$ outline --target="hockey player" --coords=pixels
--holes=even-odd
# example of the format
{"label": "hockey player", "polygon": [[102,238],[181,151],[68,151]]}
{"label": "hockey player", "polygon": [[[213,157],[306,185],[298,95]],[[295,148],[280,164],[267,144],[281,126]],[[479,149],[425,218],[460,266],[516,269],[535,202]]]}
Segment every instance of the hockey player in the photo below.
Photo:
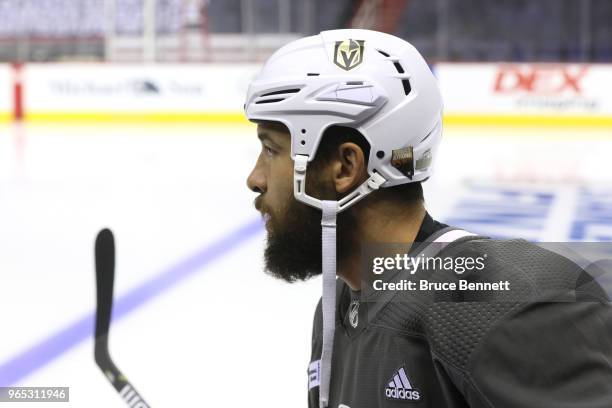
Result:
{"label": "hockey player", "polygon": [[[430,176],[442,131],[442,100],[430,68],[412,45],[394,36],[366,30],[333,30],[292,42],[272,55],[249,87],[245,108],[247,117],[258,124],[257,132],[263,148],[246,183],[258,195],[254,204],[265,218],[268,240],[264,259],[271,274],[291,282],[323,273],[323,297],[315,312],[311,359],[308,370],[308,407],[359,408],[415,406],[422,407],[463,407],[612,408],[612,309],[605,293],[590,276],[567,259],[521,240],[495,241],[435,222],[425,210],[421,184]],[[418,257],[486,257],[485,267],[464,272],[448,271],[439,265],[419,275],[448,289],[451,283],[490,284],[503,281],[507,290],[388,291],[365,296],[368,280],[360,262],[373,243],[399,243],[408,245],[407,252]],[[405,281],[416,275],[400,269],[380,275],[386,283]]]}

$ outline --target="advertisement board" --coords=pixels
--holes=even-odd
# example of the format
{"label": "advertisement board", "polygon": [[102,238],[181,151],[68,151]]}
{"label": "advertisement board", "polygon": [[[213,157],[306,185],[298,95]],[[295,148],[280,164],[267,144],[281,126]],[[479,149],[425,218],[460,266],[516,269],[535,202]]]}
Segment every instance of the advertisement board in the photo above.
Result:
{"label": "advertisement board", "polygon": [[[193,121],[244,122],[243,105],[248,83],[260,68],[260,64],[159,64],[155,65],[62,63],[58,64],[29,64],[23,67],[22,75],[24,87],[23,109],[27,120],[107,120]],[[460,124],[595,125],[612,126],[612,100],[606,91],[612,88],[612,65],[600,64],[551,64],[441,63],[434,66],[440,85],[445,107],[444,111],[446,124]],[[10,66],[4,66],[0,71],[0,92],[5,95],[0,100],[0,115],[7,116],[12,109],[12,75]]]}
{"label": "advertisement board", "polygon": [[504,119],[546,124],[556,121],[560,123],[571,122],[583,123],[612,122],[612,101],[607,90],[612,88],[612,65],[597,64],[462,64],[441,63],[436,66],[436,72],[444,99],[446,119],[459,121],[464,120],[485,121],[489,119],[500,121]]}
{"label": "advertisement board", "polygon": [[257,73],[258,66],[245,64],[213,65],[116,65],[94,64],[30,64],[24,68],[26,118],[34,120],[41,119],[54,119],[132,120],[140,118],[150,120],[229,120],[244,121],[242,113],[245,93],[250,79]]}

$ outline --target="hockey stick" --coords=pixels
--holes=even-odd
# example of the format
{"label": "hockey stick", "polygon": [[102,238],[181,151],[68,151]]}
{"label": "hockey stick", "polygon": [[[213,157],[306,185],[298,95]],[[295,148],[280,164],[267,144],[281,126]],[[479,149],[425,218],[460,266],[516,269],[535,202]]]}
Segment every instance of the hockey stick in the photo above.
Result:
{"label": "hockey stick", "polygon": [[110,229],[103,229],[98,233],[95,244],[95,255],[97,302],[95,322],[95,335],[94,356],[97,364],[126,403],[132,408],[146,408],[150,407],[116,366],[112,360],[109,351],[108,344],[109,330],[112,312],[114,279],[115,253],[114,237]]}

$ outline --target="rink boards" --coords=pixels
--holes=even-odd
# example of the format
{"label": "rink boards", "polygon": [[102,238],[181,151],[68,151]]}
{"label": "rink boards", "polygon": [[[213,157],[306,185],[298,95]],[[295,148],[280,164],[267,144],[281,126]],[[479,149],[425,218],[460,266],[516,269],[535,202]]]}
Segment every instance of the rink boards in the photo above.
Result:
{"label": "rink boards", "polygon": [[[67,63],[39,64],[33,63],[20,66],[20,75],[12,75],[13,66],[0,65],[0,120],[7,120],[16,110],[20,110],[28,121],[72,123],[77,122],[153,122],[244,123],[243,106],[248,84],[260,68],[261,64],[129,64]],[[439,81],[445,105],[445,120],[448,125],[472,125],[545,127],[549,126],[612,127],[612,101],[607,90],[612,87],[612,64],[440,63],[431,67]],[[17,81],[21,88],[22,97],[16,97]]]}

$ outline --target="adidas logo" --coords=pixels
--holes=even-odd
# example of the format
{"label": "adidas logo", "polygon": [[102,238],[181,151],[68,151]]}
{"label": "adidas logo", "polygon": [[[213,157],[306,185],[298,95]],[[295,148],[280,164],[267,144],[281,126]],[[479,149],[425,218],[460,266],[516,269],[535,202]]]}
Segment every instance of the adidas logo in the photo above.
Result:
{"label": "adidas logo", "polygon": [[395,372],[389,382],[385,389],[385,394],[388,399],[402,401],[419,401],[421,397],[419,390],[413,388],[406,374],[404,366],[403,366]]}

